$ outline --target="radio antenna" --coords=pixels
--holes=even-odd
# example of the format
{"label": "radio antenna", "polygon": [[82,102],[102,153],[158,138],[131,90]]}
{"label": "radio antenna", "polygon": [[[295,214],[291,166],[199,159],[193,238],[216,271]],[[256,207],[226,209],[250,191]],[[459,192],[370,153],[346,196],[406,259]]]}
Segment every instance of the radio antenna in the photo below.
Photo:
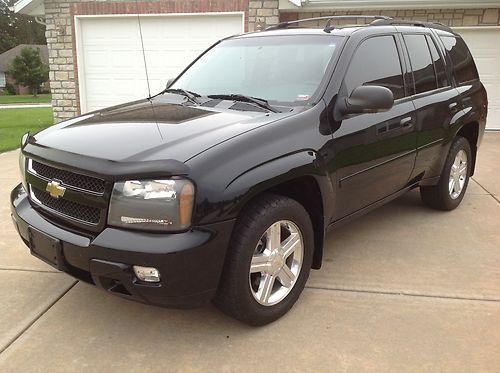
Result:
{"label": "radio antenna", "polygon": [[145,71],[147,83],[148,93],[148,99],[152,98],[151,97],[151,91],[150,87],[148,70],[147,66],[146,57],[143,38],[141,21],[140,17],[138,0],[136,0],[137,18],[138,20],[139,32],[141,44],[143,59]]}
{"label": "radio antenna", "polygon": [[138,0],[135,0],[137,13],[137,18],[138,22],[140,39],[141,43],[142,52],[144,65],[146,77],[148,92],[148,100],[150,103],[153,115],[155,117],[156,125],[159,134],[161,139],[163,140],[163,136],[157,119],[156,116],[155,109],[152,101],[149,77],[146,58],[144,43],[140,16],[139,5]]}

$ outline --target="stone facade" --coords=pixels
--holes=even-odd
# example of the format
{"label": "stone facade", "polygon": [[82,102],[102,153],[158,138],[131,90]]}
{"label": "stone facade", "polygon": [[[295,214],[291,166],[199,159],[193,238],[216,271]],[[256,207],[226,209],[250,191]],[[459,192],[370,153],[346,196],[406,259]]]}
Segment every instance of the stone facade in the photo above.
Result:
{"label": "stone facade", "polygon": [[52,101],[54,112],[54,118],[56,122],[73,117],[77,114],[77,102],[74,65],[72,19],[70,12],[70,3],[66,1],[45,1],[46,35],[49,51],[49,71],[50,86],[52,94]]}
{"label": "stone facade", "polygon": [[[285,21],[323,16],[336,15],[355,15],[359,14],[366,15],[383,15],[404,20],[410,20],[434,22],[438,22],[451,27],[474,26],[495,26],[500,25],[499,13],[499,9],[421,9],[417,10],[376,10],[354,11],[311,12],[280,12],[280,21]],[[353,24],[352,20],[342,20],[332,22],[332,24]],[[319,22],[308,22],[302,23],[300,25],[319,26]],[[364,24],[364,19],[359,19],[357,23]]]}
{"label": "stone facade", "polygon": [[261,31],[270,26],[277,24],[279,21],[279,0],[271,0],[257,1],[249,0],[249,8],[248,31]]}
{"label": "stone facade", "polygon": [[[133,0],[93,0],[88,2],[75,0],[45,0],[46,23],[47,23],[46,33],[49,50],[50,86],[52,92],[55,122],[67,119],[80,114],[78,86],[78,69],[76,57],[75,31],[73,21],[75,15],[111,14],[131,14],[139,12],[143,14],[212,12],[233,11],[245,11],[245,31],[260,31],[279,22],[298,19],[331,15],[363,14],[368,15],[385,15],[402,19],[438,22],[454,27],[465,26],[491,26],[500,25],[499,9],[429,9],[407,10],[382,10],[314,12],[303,11],[299,12],[284,11],[279,12],[279,0],[169,0],[141,1],[137,3]],[[319,26],[319,22],[310,22],[307,26]],[[338,22],[340,24],[352,23],[352,19]],[[356,22],[362,23],[361,19]]]}

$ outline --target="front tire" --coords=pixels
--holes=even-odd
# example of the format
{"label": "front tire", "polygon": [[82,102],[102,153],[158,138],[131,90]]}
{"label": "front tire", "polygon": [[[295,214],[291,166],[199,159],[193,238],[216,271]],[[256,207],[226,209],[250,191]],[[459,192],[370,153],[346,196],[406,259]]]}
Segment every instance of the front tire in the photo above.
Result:
{"label": "front tire", "polygon": [[447,211],[455,209],[461,203],[467,188],[469,182],[472,159],[472,154],[469,142],[463,137],[456,137],[451,146],[438,184],[434,186],[425,186],[420,187],[420,194],[422,199],[425,204],[432,208]]}
{"label": "front tire", "polygon": [[312,262],[314,242],[312,224],[307,212],[301,204],[287,197],[269,194],[261,197],[242,213],[235,226],[228,252],[215,303],[222,311],[235,318],[250,325],[265,325],[283,316],[295,303],[302,291],[308,278]]}

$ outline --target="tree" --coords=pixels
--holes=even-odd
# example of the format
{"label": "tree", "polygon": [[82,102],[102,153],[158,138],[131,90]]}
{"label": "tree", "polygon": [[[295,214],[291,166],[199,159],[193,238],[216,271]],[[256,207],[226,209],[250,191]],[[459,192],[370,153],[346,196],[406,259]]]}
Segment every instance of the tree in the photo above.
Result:
{"label": "tree", "polygon": [[48,66],[42,63],[39,50],[27,47],[22,49],[20,55],[15,57],[9,70],[7,71],[17,83],[30,88],[30,90],[34,96],[36,96],[41,84],[48,80],[49,72]]}
{"label": "tree", "polygon": [[2,53],[16,46],[17,44],[17,39],[9,34],[3,30],[0,30],[0,53]]}
{"label": "tree", "polygon": [[13,13],[9,10],[9,6],[13,6],[14,0],[0,0],[0,54],[20,44],[46,44],[45,33],[45,27],[42,25],[36,22],[34,18],[26,15]]}

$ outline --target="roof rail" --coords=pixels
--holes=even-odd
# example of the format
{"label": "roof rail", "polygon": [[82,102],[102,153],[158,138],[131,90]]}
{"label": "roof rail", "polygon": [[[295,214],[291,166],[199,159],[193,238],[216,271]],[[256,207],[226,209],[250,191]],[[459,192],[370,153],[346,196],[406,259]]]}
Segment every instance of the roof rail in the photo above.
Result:
{"label": "roof rail", "polygon": [[374,15],[375,16],[367,15],[346,15],[342,16],[326,16],[318,17],[296,20],[292,21],[282,22],[276,25],[266,28],[266,31],[273,30],[286,29],[291,25],[296,24],[301,22],[323,20],[327,20],[327,21],[323,30],[328,33],[335,28],[331,24],[332,20],[353,19],[369,19],[374,20],[370,23],[372,23],[378,20],[383,21],[390,21],[392,18],[384,16],[380,16]]}
{"label": "roof rail", "polygon": [[393,25],[402,25],[417,26],[437,29],[454,33],[454,31],[449,27],[443,24],[435,22],[411,21],[413,20],[403,20],[388,18],[390,19],[376,19],[369,24],[374,26]]}

